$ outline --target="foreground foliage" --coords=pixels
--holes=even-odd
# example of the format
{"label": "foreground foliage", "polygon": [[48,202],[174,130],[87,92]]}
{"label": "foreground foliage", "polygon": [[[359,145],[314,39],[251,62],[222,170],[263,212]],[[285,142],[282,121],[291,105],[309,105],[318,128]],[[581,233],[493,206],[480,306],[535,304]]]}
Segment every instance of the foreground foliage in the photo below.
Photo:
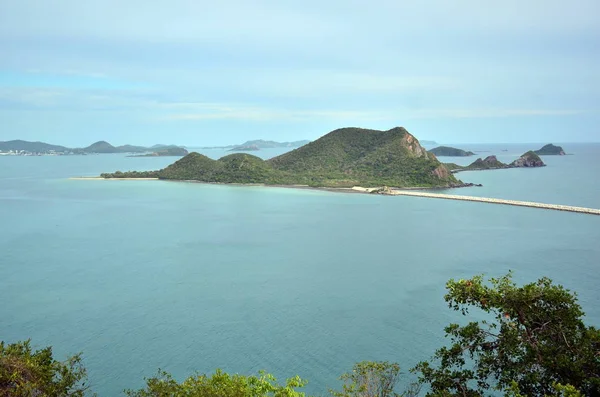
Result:
{"label": "foreground foliage", "polygon": [[69,396],[84,396],[87,388],[85,385],[86,371],[81,362],[81,354],[69,358],[64,362],[60,362],[54,359],[51,347],[33,351],[29,341],[25,341],[7,345],[0,341],[0,396],[26,397],[33,396],[50,396],[54,397]]}
{"label": "foreground foliage", "polygon": [[491,319],[482,321],[472,321],[465,325],[451,324],[445,330],[451,341],[451,345],[437,350],[434,357],[434,363],[422,362],[416,366],[422,382],[430,386],[429,396],[483,396],[491,390],[503,391],[517,395],[539,396],[562,395],[570,390],[575,390],[587,396],[600,396],[600,332],[596,328],[586,326],[582,319],[584,314],[574,294],[544,278],[518,288],[509,275],[492,280],[487,285],[480,275],[469,280],[449,281],[447,285],[448,292],[445,298],[451,308],[467,316],[474,307],[481,310]]}
{"label": "foreground foliage", "polygon": [[351,372],[343,374],[340,378],[344,383],[341,391],[329,390],[333,397],[409,397],[418,395],[420,388],[419,384],[412,384],[404,393],[397,393],[396,388],[401,374],[399,364],[387,362],[378,362],[364,361],[359,363],[355,364]]}
{"label": "foreground foliage", "polygon": [[261,371],[258,376],[230,375],[217,369],[214,374],[210,376],[204,374],[190,377],[180,383],[173,379],[171,375],[161,370],[157,376],[146,380],[146,387],[136,391],[127,389],[126,394],[131,397],[240,397],[304,397],[304,393],[295,390],[304,386],[307,383],[297,376],[286,381],[285,385],[278,384],[274,376]]}

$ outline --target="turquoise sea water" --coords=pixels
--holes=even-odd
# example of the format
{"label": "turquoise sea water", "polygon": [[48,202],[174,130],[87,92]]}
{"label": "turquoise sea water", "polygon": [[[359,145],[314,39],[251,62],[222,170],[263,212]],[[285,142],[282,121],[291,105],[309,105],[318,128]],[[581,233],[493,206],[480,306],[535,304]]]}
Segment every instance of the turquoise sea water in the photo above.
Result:
{"label": "turquoise sea water", "polygon": [[[443,341],[443,326],[460,318],[443,303],[444,283],[450,278],[468,277],[475,274],[500,275],[513,268],[517,281],[529,281],[548,275],[578,293],[590,324],[600,325],[600,217],[535,209],[421,198],[376,196],[278,188],[242,187],[155,181],[92,181],[66,179],[78,175],[96,175],[103,171],[162,168],[173,158],[129,158],[119,155],[61,157],[0,157],[0,339],[10,341],[31,338],[36,346],[53,345],[59,358],[82,350],[93,389],[101,396],[118,395],[123,388],[142,386],[144,376],[152,376],[160,366],[181,378],[195,371],[209,372],[216,368],[248,374],[265,368],[282,378],[297,374],[309,379],[308,392],[325,394],[326,388],[338,386],[337,377],[359,360],[394,360],[407,369],[419,360],[428,358]],[[460,173],[464,181],[483,183],[485,187],[455,190],[451,193],[532,200],[600,208],[599,145],[563,145],[574,156],[544,157],[548,168]],[[493,150],[502,161],[512,160],[530,147],[483,147],[477,150]],[[441,158],[442,161],[469,162],[474,159]],[[206,151],[213,158],[225,154],[219,151]],[[266,158],[279,152],[263,151]]]}

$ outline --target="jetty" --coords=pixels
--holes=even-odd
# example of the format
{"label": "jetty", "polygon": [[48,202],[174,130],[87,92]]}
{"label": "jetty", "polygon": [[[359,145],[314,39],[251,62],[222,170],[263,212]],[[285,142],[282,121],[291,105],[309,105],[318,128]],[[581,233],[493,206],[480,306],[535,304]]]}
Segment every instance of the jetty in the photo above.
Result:
{"label": "jetty", "polygon": [[496,204],[547,209],[596,215],[600,215],[600,209],[564,205],[550,204],[534,202],[511,200],[504,199],[469,196],[445,194],[431,193],[417,191],[395,190],[389,190],[383,194],[421,197],[425,197],[442,199],[489,203]]}

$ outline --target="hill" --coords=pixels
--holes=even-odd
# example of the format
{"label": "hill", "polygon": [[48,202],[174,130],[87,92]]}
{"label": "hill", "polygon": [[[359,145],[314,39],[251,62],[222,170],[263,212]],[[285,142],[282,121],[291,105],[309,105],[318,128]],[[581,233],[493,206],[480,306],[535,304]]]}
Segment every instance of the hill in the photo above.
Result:
{"label": "hill", "polygon": [[0,142],[0,151],[24,151],[36,153],[44,153],[52,151],[59,152],[64,152],[72,150],[64,146],[48,144],[43,142],[32,142],[21,140],[12,140],[10,141]]}
{"label": "hill", "polygon": [[[334,131],[300,148],[266,161],[252,155],[241,153],[229,155],[217,160],[213,160],[201,154],[192,153],[157,173],[160,179],[191,180],[210,182],[235,183],[294,184],[327,187],[350,187],[358,185],[368,187],[386,185],[396,187],[440,187],[455,186],[461,183],[437,159],[434,155],[429,153],[419,144],[418,140],[403,128],[399,127],[386,131],[382,131],[354,128],[345,128]],[[127,177],[128,173],[120,173],[118,177]],[[115,177],[117,173],[104,175]]]}
{"label": "hill", "polygon": [[534,153],[538,155],[565,155],[565,153],[562,147],[553,145],[554,144],[548,144],[537,150]]}
{"label": "hill", "polygon": [[384,185],[400,187],[428,186],[428,187],[453,185],[459,183],[440,162],[420,145],[418,140],[401,126],[387,131],[383,131],[355,128],[344,128],[336,130],[302,147],[269,160],[275,169],[305,176],[310,179],[310,184],[317,184],[325,186],[379,186]]}
{"label": "hill", "polygon": [[439,146],[428,151],[438,156],[457,157],[465,157],[474,155],[475,153],[456,148],[444,146]]}
{"label": "hill", "polygon": [[161,179],[176,180],[194,180],[206,182],[220,183],[273,184],[283,183],[284,179],[282,175],[275,170],[267,163],[258,157],[243,153],[232,154],[224,157],[218,160],[214,160],[195,152],[193,152],[188,155],[160,171],[157,176]]}

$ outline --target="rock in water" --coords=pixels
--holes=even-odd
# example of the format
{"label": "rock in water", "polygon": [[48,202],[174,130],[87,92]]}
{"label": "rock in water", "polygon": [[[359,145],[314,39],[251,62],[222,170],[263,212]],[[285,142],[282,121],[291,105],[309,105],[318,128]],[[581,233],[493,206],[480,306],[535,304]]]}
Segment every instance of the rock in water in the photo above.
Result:
{"label": "rock in water", "polygon": [[509,165],[512,167],[542,167],[546,165],[537,154],[533,151],[529,151],[524,154],[518,159],[514,161]]}

